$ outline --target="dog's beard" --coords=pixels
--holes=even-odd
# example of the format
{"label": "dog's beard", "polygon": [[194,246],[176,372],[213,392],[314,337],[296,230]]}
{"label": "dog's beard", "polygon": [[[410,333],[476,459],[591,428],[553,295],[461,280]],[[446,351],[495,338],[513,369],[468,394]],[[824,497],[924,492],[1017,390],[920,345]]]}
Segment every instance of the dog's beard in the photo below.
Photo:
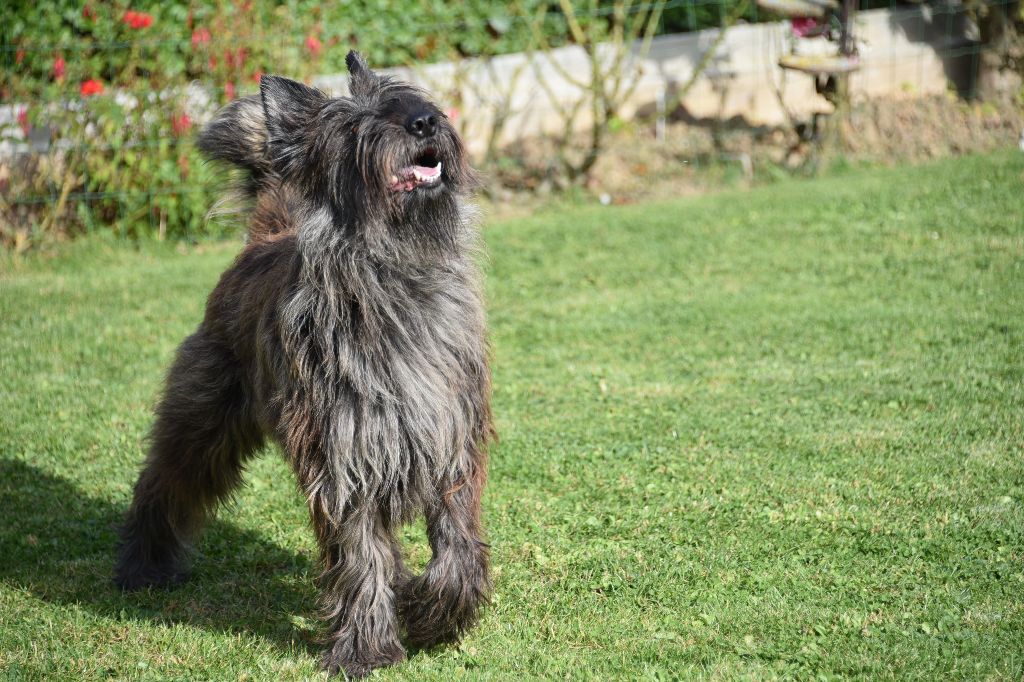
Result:
{"label": "dog's beard", "polygon": [[421,141],[410,142],[391,127],[367,132],[355,141],[351,162],[341,161],[338,167],[336,187],[340,194],[339,217],[363,224],[364,233],[381,232],[379,239],[388,236],[405,245],[427,249],[434,253],[448,250],[456,245],[464,218],[459,197],[467,178],[461,146],[452,133],[444,130],[434,137]]}
{"label": "dog's beard", "polygon": [[442,188],[458,192],[465,183],[464,151],[455,133],[447,125],[435,135],[422,139],[414,139],[403,130],[398,130],[392,125],[371,124],[372,129],[363,131],[355,140],[355,160],[367,185],[377,185],[390,192],[413,193],[422,190],[434,190]]}
{"label": "dog's beard", "polygon": [[[460,195],[449,178],[445,161],[438,160],[436,173],[439,177],[429,184],[420,182],[412,189],[407,190],[391,181],[403,169],[408,165],[409,156],[407,152],[395,157],[382,152],[372,159],[382,161],[367,168],[357,168],[358,160],[340,162],[332,183],[331,202],[333,218],[330,242],[335,237],[363,242],[373,252],[390,259],[397,257],[404,261],[417,261],[442,258],[455,254],[464,228],[465,216]],[[314,183],[307,186],[305,195],[314,205],[321,202],[324,196]],[[328,237],[326,233],[318,231],[321,238]]]}

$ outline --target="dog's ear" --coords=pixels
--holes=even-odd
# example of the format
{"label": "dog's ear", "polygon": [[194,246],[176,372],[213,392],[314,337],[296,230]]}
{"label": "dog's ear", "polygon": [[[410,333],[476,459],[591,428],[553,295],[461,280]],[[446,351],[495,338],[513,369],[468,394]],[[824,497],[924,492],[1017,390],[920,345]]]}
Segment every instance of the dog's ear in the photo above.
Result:
{"label": "dog's ear", "polygon": [[353,95],[359,95],[368,93],[376,84],[377,76],[369,67],[361,55],[357,51],[351,50],[346,57],[346,64],[350,74],[350,90]]}
{"label": "dog's ear", "polygon": [[290,79],[276,76],[263,75],[260,79],[260,88],[269,141],[290,141],[298,129],[314,115],[328,98],[323,92]]}
{"label": "dog's ear", "polygon": [[265,122],[265,114],[260,97],[248,96],[234,100],[217,112],[213,119],[204,126],[198,138],[198,147],[207,157],[228,162],[249,170],[256,179],[260,178],[269,171],[265,150],[267,138],[267,128]]}

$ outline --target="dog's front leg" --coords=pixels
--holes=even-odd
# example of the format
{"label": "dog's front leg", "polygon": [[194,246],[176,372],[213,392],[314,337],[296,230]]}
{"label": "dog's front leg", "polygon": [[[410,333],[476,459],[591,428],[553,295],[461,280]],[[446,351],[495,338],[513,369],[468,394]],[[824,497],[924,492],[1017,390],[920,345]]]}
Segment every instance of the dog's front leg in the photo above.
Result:
{"label": "dog's front leg", "polygon": [[423,575],[406,582],[401,592],[399,607],[411,645],[423,647],[458,640],[478,619],[480,608],[487,602],[490,592],[488,545],[482,541],[481,513],[481,496],[486,478],[486,459],[482,452],[467,453],[462,473],[444,487],[427,511],[428,538],[434,554]]}
{"label": "dog's front leg", "polygon": [[395,597],[392,587],[401,570],[395,550],[396,539],[381,514],[371,507],[347,506],[344,511],[336,511],[335,499],[325,498],[323,487],[309,497],[313,522],[318,538],[324,571],[321,577],[323,606],[329,623],[328,647],[322,658],[322,666],[332,675],[343,670],[350,677],[364,677],[376,668],[387,666],[404,660],[405,652],[399,641],[396,616]]}

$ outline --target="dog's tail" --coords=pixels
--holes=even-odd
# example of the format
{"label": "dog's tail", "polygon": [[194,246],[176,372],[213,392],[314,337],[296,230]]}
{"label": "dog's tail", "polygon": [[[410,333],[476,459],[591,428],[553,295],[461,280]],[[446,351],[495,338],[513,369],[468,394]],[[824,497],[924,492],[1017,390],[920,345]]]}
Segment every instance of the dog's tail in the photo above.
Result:
{"label": "dog's tail", "polygon": [[242,184],[241,191],[249,198],[253,198],[271,177],[271,169],[267,151],[267,131],[264,109],[259,95],[239,98],[220,109],[212,120],[204,126],[198,137],[198,147],[209,159],[227,162],[248,172]]}

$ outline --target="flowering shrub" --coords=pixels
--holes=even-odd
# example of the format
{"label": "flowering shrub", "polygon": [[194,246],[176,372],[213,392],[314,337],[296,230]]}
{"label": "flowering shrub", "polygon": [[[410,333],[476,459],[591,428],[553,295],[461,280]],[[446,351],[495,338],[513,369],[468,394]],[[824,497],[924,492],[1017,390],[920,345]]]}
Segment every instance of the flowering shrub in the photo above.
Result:
{"label": "flowering shrub", "polygon": [[144,6],[92,1],[68,11],[68,2],[45,2],[13,27],[15,64],[0,82],[0,106],[13,105],[15,125],[0,129],[0,243],[26,245],[40,238],[111,229],[124,236],[199,237],[221,229],[204,218],[224,179],[200,159],[194,145],[195,126],[218,106],[257,89],[260,74],[270,67],[302,80],[320,68],[320,57],[326,51],[313,26],[285,15],[271,23],[255,2],[206,4],[148,3]]}

